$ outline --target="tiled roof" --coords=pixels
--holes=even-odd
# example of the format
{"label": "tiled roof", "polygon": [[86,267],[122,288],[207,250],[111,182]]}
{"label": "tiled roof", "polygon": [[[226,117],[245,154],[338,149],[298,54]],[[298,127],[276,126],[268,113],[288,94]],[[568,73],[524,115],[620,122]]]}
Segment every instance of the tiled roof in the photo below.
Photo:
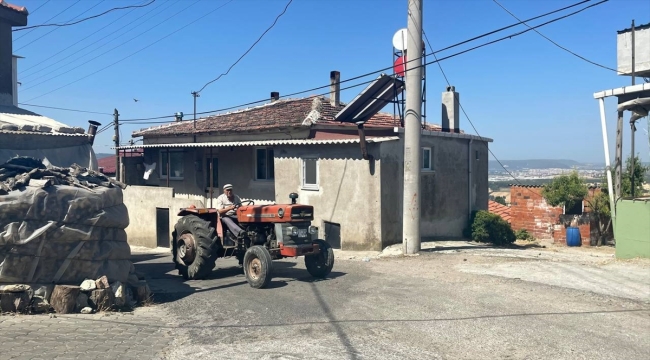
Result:
{"label": "tiled roof", "polygon": [[[215,115],[196,120],[196,133],[228,133],[258,131],[295,128],[316,124],[333,125],[344,127],[354,127],[354,124],[343,124],[334,120],[336,114],[346,106],[342,103],[335,107],[331,105],[328,98],[322,96],[297,99],[279,100],[251,108],[228,113]],[[194,133],[193,121],[189,120],[135,131],[132,136],[158,136],[190,134]],[[383,113],[378,113],[366,123],[366,127],[389,127],[399,126],[399,120],[391,114]],[[428,130],[439,131],[440,127],[428,126]]]}
{"label": "tiled roof", "polygon": [[511,222],[510,208],[497,202],[490,200],[489,199],[488,210],[489,212],[500,216],[506,221],[509,223]]}
{"label": "tiled roof", "polygon": [[10,4],[3,0],[0,0],[0,5],[2,6],[10,9],[24,14],[28,14],[27,8],[23,6],[19,6],[11,4]]}
{"label": "tiled roof", "polygon": [[[116,159],[115,155],[109,155],[111,156],[104,157],[97,160],[98,166],[103,174],[112,175],[116,173]],[[133,157],[142,156],[142,150],[135,150],[131,151],[127,151],[126,153],[120,153],[120,157]]]}

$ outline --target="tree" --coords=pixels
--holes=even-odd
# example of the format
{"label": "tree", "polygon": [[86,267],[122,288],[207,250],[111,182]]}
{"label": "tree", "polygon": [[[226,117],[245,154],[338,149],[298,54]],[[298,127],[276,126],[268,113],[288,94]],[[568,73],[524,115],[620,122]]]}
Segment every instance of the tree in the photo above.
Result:
{"label": "tree", "polygon": [[[650,166],[644,166],[641,162],[637,155],[635,157],[634,170],[635,196],[643,194],[643,184],[647,183],[646,178],[646,173],[650,173]],[[631,161],[632,157],[631,156],[627,158],[625,165],[625,170],[623,171],[621,183],[622,197],[631,197],[632,194],[631,189],[632,178],[631,173],[632,165]],[[605,179],[602,188],[604,192],[608,191],[607,183]],[[613,181],[616,183],[616,179],[614,175]]]}
{"label": "tree", "polygon": [[506,200],[504,196],[496,196],[498,197],[494,198],[494,201],[498,203],[503,205],[507,205],[506,202]]}
{"label": "tree", "polygon": [[563,206],[567,209],[572,208],[584,200],[590,207],[593,218],[596,223],[598,234],[595,245],[602,246],[604,237],[608,232],[611,225],[611,219],[608,196],[606,192],[600,192],[591,197],[588,197],[589,193],[587,185],[577,172],[573,171],[570,175],[562,175],[555,178],[542,189],[542,195],[550,206]]}
{"label": "tree", "polygon": [[583,179],[579,176],[577,171],[573,170],[569,175],[563,175],[556,177],[549,183],[542,188],[542,195],[550,206],[563,206],[567,209],[572,208],[582,201],[588,194],[588,189]]}

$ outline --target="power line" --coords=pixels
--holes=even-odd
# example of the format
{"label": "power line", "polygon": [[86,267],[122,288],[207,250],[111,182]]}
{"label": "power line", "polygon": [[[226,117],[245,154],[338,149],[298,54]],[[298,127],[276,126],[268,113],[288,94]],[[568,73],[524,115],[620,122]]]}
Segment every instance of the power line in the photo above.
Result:
{"label": "power line", "polygon": [[35,9],[28,14],[31,15],[32,15],[38,10],[44,6],[51,1],[49,0],[46,1]]}
{"label": "power line", "polygon": [[44,24],[27,27],[19,28],[11,30],[14,32],[26,30],[29,29],[33,29],[43,27],[47,27],[51,26],[60,27],[75,25],[82,22],[102,16],[113,11],[126,9],[133,8],[140,8],[148,6],[155,2],[157,0],[152,0],[148,3],[143,5],[134,5],[130,6],[113,8],[108,10],[103,13],[88,17],[72,23],[56,24]]}
{"label": "power line", "polygon": [[[418,66],[427,66],[475,50],[479,48],[521,35],[532,30],[528,29],[473,47],[439,59],[436,56],[436,60]],[[577,14],[587,9],[609,1],[610,0],[604,0],[586,7],[558,18],[553,19],[533,27],[535,28],[545,26],[549,24]],[[267,98],[227,108],[197,113],[197,115],[201,115],[206,114],[229,110],[240,107],[247,106],[267,101]],[[393,66],[377,70],[361,75],[344,80],[338,81],[338,85],[372,75],[392,68]],[[330,84],[285,95],[280,96],[280,98],[285,98],[319,90],[330,87]],[[172,115],[138,119],[128,119],[120,121],[127,121],[136,120],[140,121],[147,120],[154,120],[175,117]],[[434,51],[426,55],[434,55],[444,50],[452,48],[468,42],[468,40],[449,46],[441,50]],[[568,7],[562,8],[566,9],[591,0],[586,0]],[[472,39],[477,39],[488,35],[483,34]],[[546,14],[552,14],[563,9],[559,9]],[[374,81],[374,79],[360,84],[361,85]],[[512,25],[501,29],[508,28],[514,26]],[[492,34],[496,31],[494,31],[486,34]],[[417,60],[408,60],[405,62],[414,61]],[[540,16],[534,17],[539,18]]]}
{"label": "power line", "polygon": [[233,67],[249,53],[264,36],[268,32],[275,26],[281,16],[283,16],[292,2],[294,0],[289,0],[284,9],[276,18],[272,25],[265,30],[260,36],[249,48],[238,60],[234,62],[226,72],[221,74],[221,75],[205,84],[197,93],[199,93],[205,89],[208,85],[219,80],[223,76],[227,75]]}
{"label": "power line", "polygon": [[522,21],[515,15],[506,8],[496,0],[492,0],[494,2],[513,17],[519,21],[526,26],[532,29],[538,34],[556,46],[565,51],[587,62],[602,68],[613,71],[619,73],[619,71],[601,64],[597,63],[586,58],[560,45],[534,28],[531,28],[526,22]]}
{"label": "power line", "polygon": [[[25,48],[41,39],[58,30],[60,28],[56,28],[51,30],[22,46],[15,50],[17,51],[21,49]],[[104,0],[100,0],[99,2],[89,8],[85,11],[69,20],[70,21],[74,20],[75,19],[93,9],[103,2],[104,2]]]}
{"label": "power line", "polygon": [[[501,166],[515,181],[521,185],[524,185],[512,174],[508,170],[503,164],[496,156],[490,148],[486,141],[484,144],[488,151],[493,157]],[[472,122],[459,99],[456,98],[461,109],[470,124],[476,133],[478,137],[482,137]],[[451,84],[439,61],[437,61],[438,66],[447,84],[451,87]],[[431,49],[431,44],[426,34],[423,29],[422,31],[428,44]],[[433,54],[434,58],[438,60],[435,54]]]}
{"label": "power line", "polygon": [[[514,37],[518,36],[529,31],[529,29],[483,44],[470,49],[459,52],[439,59],[436,56],[436,60],[419,66],[425,66],[445,60],[473,50],[490,44]],[[196,114],[205,114],[212,113],[234,109],[240,107],[251,105],[267,101],[267,99],[260,100],[226,108],[203,112]],[[609,0],[604,0],[600,2],[584,8],[573,13],[557,18],[536,26],[536,27],[540,27],[573,15],[585,10],[589,8],[603,3]],[[281,98],[289,97],[329,87],[331,85],[326,85],[281,96]],[[175,117],[172,115],[167,115],[165,116],[153,117],[149,118],[133,119],[120,120],[120,122],[125,121],[138,121],[155,120]],[[386,70],[393,68],[391,67],[378,70],[372,72],[345,80],[339,82],[339,84],[351,81]],[[375,79],[341,89],[343,90],[363,85],[374,81]],[[329,93],[324,93],[316,96],[326,95]],[[431,53],[434,54],[441,51],[439,50]],[[457,45],[453,45],[447,48],[455,47]]]}
{"label": "power line", "polygon": [[[437,51],[440,52],[463,44],[489,35],[520,24],[522,23],[520,22],[496,30],[473,38],[460,43],[455,44],[443,49]],[[525,21],[528,21],[549,15],[566,9],[571,8],[591,0],[584,0],[577,3],[566,7],[537,16]],[[388,68],[378,70],[342,81],[343,82],[351,81],[371,75],[372,75],[378,72],[388,70],[393,67],[386,67]],[[329,87],[329,84],[321,87],[316,88],[305,91],[305,92],[310,91],[319,90],[323,88]],[[78,81],[83,80],[83,78],[78,80]],[[411,59],[406,61],[412,61]],[[40,96],[48,95],[44,94]],[[267,99],[259,101],[265,101]],[[546,25],[542,24],[541,26]],[[63,87],[70,85],[69,84]],[[55,89],[54,91],[59,90]],[[34,98],[29,100],[36,99]],[[583,9],[579,11],[583,11]],[[90,74],[89,76],[94,74]]]}
{"label": "power line", "polygon": [[74,112],[87,113],[104,115],[108,115],[112,116],[114,114],[91,111],[74,109],[55,107],[39,105],[24,103],[19,103],[19,105],[34,107],[43,108],[53,109],[58,110]]}
{"label": "power line", "polygon": [[[106,26],[102,27],[96,31],[90,34],[84,38],[74,43],[66,48],[61,50],[55,54],[50,56],[45,60],[38,63],[31,67],[21,71],[21,75],[25,75],[25,73],[29,73],[33,69],[48,61],[67,50],[101,31],[107,27],[115,23],[119,20],[130,14],[135,9],[132,9],[116,19],[111,22]],[[60,60],[49,65],[42,69],[27,75],[22,78],[25,79],[31,76],[47,69],[53,66],[70,57],[75,55],[82,50],[74,52],[70,55]],[[84,50],[107,37],[108,35],[103,38],[87,46]],[[118,29],[109,35],[110,35],[120,30]]]}
{"label": "power line", "polygon": [[[169,37],[204,18],[218,10],[224,7],[230,3],[235,0],[230,0],[222,5],[216,8],[182,27],[167,35],[161,38],[141,49],[119,60],[96,71],[81,78],[60,87],[38,96],[27,101],[30,101],[36,99],[54,92],[73,84],[78,82],[98,73],[111,67],[141,52],[163,40]],[[179,12],[171,17],[175,16],[184,11],[197,2],[192,4],[192,5],[185,7]]]}
{"label": "power line", "polygon": [[[166,21],[178,15],[201,0],[197,0],[192,4],[150,28],[141,33],[98,55],[64,72],[49,78],[34,85],[32,85],[22,90],[25,91],[50,81],[58,77],[78,69],[80,67],[93,61],[134,40],[150,31],[164,23]],[[143,25],[148,21],[161,14],[162,12],[156,14],[144,21],[139,23],[134,27],[121,34],[120,36],[125,34]],[[82,56],[67,64],[70,65],[76,61],[81,59],[86,56],[91,54],[105,46],[111,42],[112,40],[98,47]],[[91,44],[92,45],[123,29],[119,27],[117,30],[105,36]],[[50,65],[50,67],[74,55],[80,51],[78,51]],[[135,21],[147,15],[157,8],[153,9],[134,20]],[[49,74],[45,74],[32,80],[32,82],[47,76]],[[170,5],[166,8],[163,11],[173,6],[175,4],[170,2]],[[35,73],[43,71],[43,68]],[[36,74],[34,73],[26,77]]]}
{"label": "power line", "polygon": [[[77,1],[60,12],[50,18],[45,22],[50,21],[63,13],[82,0],[79,0]],[[32,32],[36,30],[34,29],[32,29],[30,30],[24,34],[13,40],[14,42],[18,40]]]}

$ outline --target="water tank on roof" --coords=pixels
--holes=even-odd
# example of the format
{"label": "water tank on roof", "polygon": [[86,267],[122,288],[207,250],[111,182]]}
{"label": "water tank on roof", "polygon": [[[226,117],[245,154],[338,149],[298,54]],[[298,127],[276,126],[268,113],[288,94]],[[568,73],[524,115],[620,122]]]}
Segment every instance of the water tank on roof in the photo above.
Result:
{"label": "water tank on roof", "polygon": [[[638,77],[646,77],[650,76],[650,23],[647,24],[635,26],[634,34],[635,52],[635,75]],[[631,76],[632,72],[632,29],[631,27],[617,32],[617,69],[620,75]]]}

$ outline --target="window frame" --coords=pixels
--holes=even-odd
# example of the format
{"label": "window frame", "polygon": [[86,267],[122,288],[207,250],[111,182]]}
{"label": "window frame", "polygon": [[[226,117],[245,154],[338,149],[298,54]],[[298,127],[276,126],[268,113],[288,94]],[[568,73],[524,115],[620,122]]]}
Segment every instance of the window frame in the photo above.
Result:
{"label": "window frame", "polygon": [[[319,161],[319,157],[315,155],[308,155],[304,156],[301,156],[300,161],[300,181],[302,190],[315,191],[320,191],[320,183],[319,178],[320,173],[319,166],[320,168]],[[316,167],[316,178],[315,184],[310,184],[306,183],[306,167],[307,161],[305,160],[314,160]]]}
{"label": "window frame", "polygon": [[181,153],[181,160],[180,162],[183,174],[183,175],[179,177],[173,176],[169,173],[169,180],[181,181],[184,180],[185,165],[184,156],[184,150],[168,150],[159,150],[159,159],[161,165],[159,169],[159,175],[162,180],[167,180],[167,175],[162,173],[167,170],[167,162],[163,161],[163,155],[167,153],[170,158],[170,173],[172,168],[171,164],[173,163],[171,158],[174,153]]}
{"label": "window frame", "polygon": [[[254,160],[253,164],[254,180],[260,182],[272,182],[275,180],[274,176],[275,172],[274,165],[274,147],[269,147],[259,146],[254,148]],[[266,163],[265,172],[265,178],[259,178],[258,170],[257,166],[258,162],[258,150],[264,150],[265,152]],[[268,178],[269,168],[269,162],[272,167],[273,177]],[[269,158],[269,150],[273,151],[273,157]]]}
{"label": "window frame", "polygon": [[[420,166],[421,166],[420,170],[424,172],[432,172],[434,171],[433,164],[433,147],[422,147],[421,150],[421,162]],[[428,167],[424,167],[424,152],[428,150],[429,152],[429,160]]]}

